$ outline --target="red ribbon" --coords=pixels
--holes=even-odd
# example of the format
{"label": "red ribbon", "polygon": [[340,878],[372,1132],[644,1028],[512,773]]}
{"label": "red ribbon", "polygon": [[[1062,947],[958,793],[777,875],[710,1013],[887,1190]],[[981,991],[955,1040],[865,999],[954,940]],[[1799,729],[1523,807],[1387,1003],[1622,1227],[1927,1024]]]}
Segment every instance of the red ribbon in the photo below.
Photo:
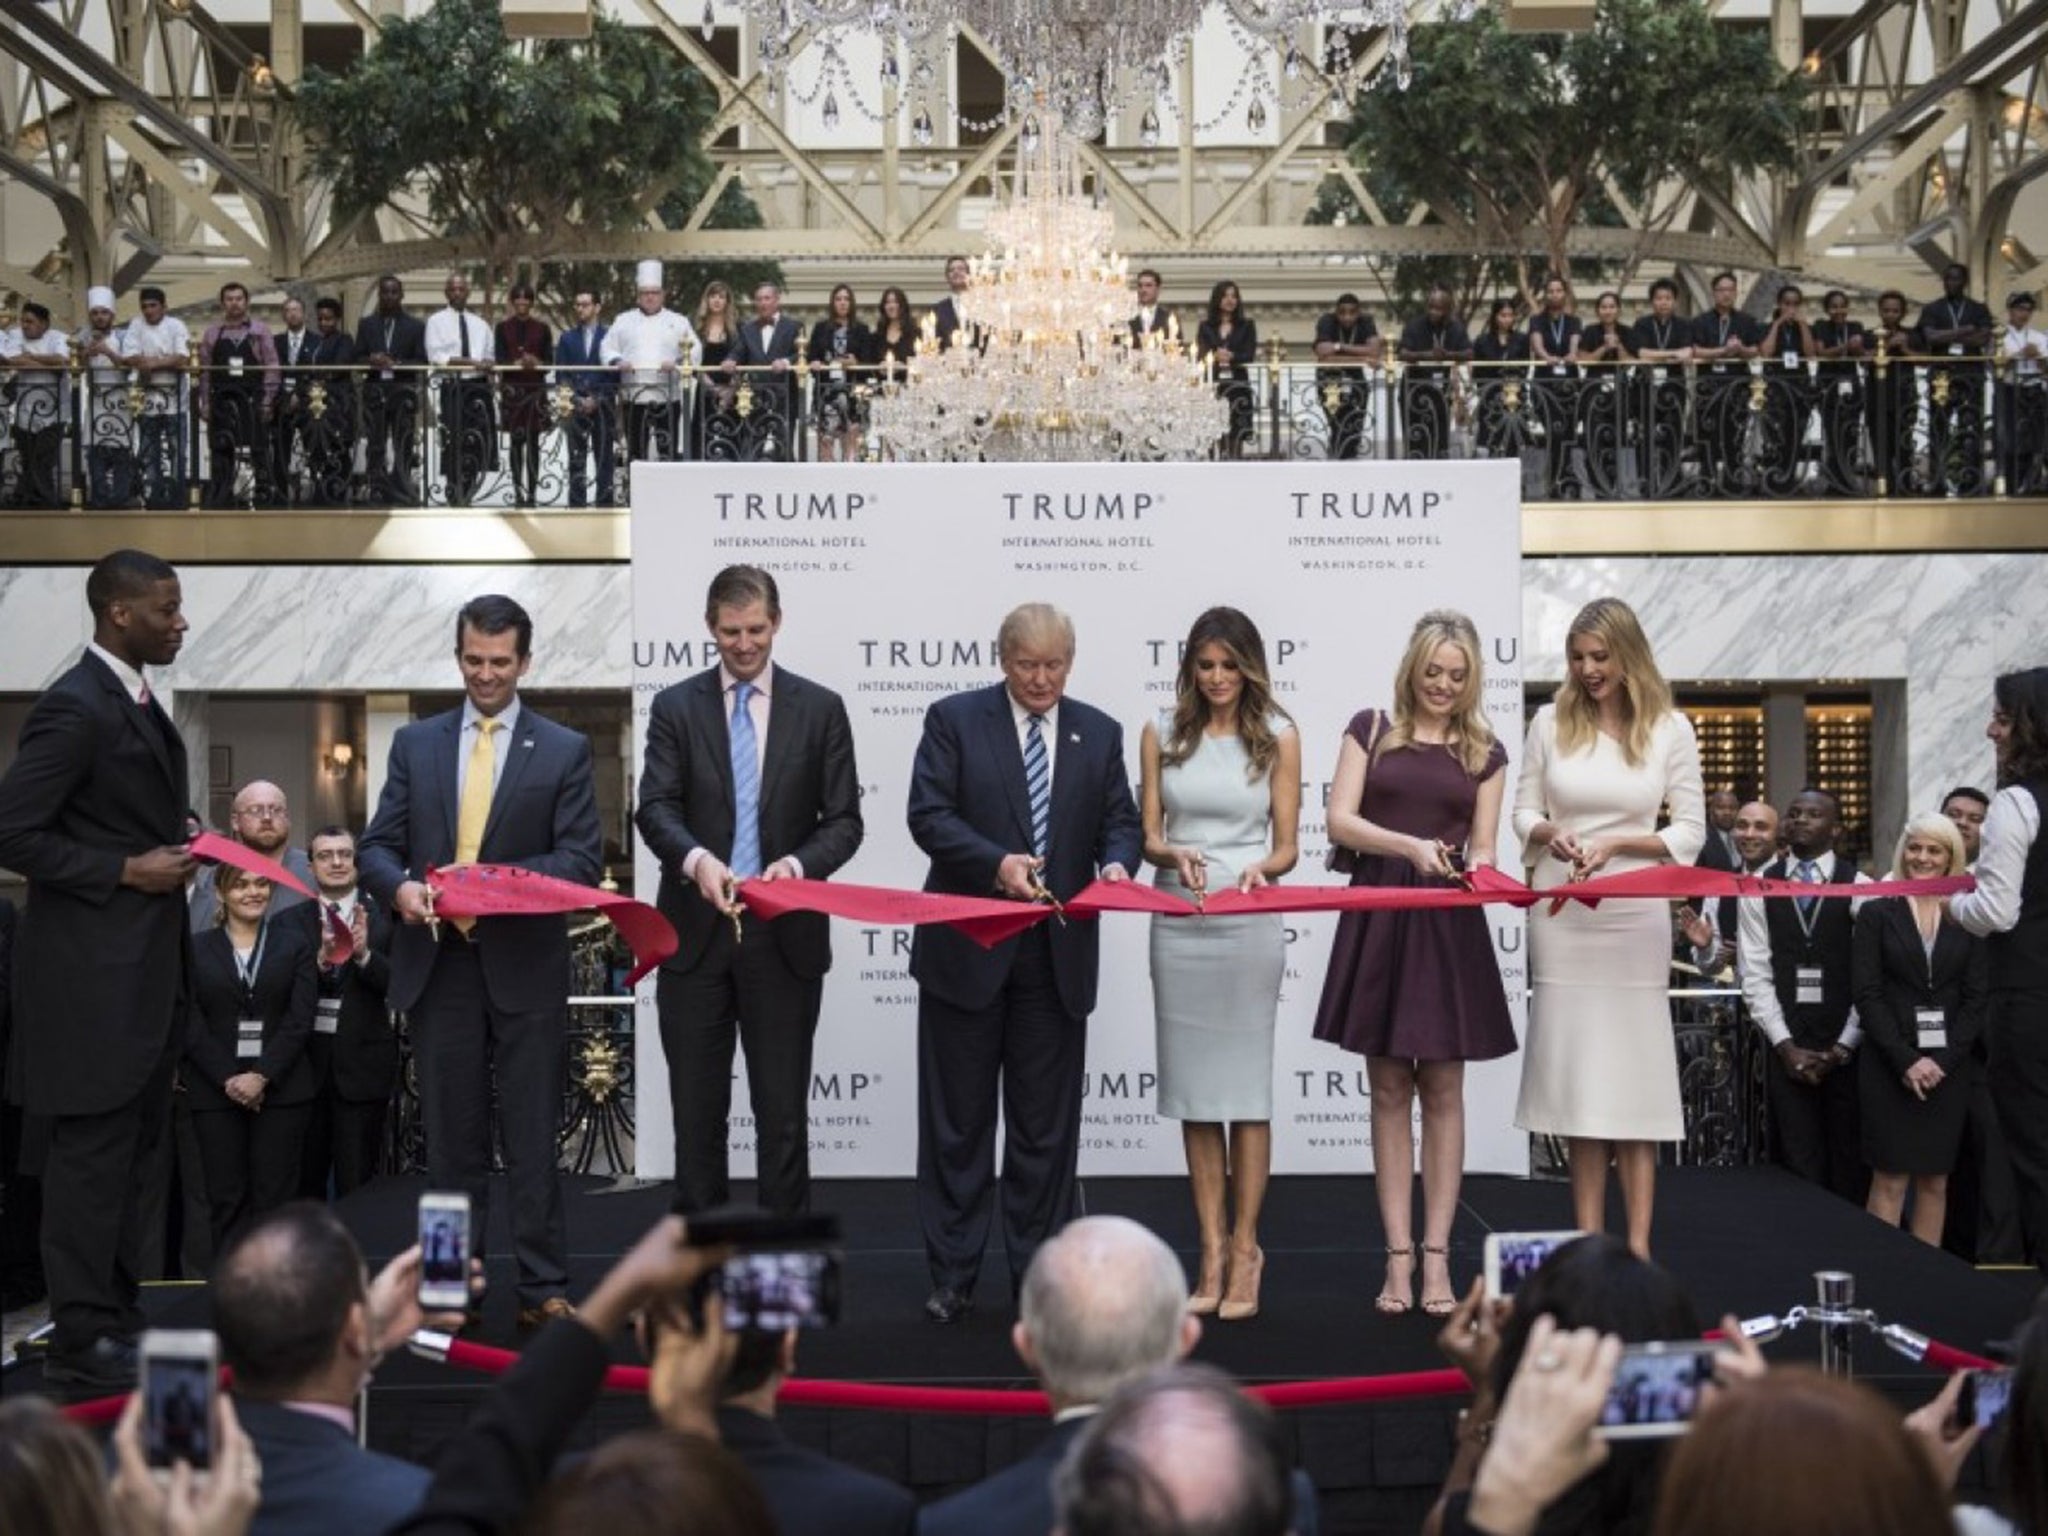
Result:
{"label": "red ribbon", "polygon": [[188,852],[200,862],[230,865],[302,894],[317,904],[329,936],[328,963],[338,965],[348,962],[354,952],[353,934],[348,925],[318,893],[299,879],[283,865],[242,844],[209,831],[202,831],[194,836],[188,845]]}
{"label": "red ribbon", "polygon": [[426,882],[434,893],[434,911],[437,918],[479,918],[512,915],[551,915],[594,909],[608,919],[631,947],[635,963],[626,980],[629,987],[677,951],[680,943],[671,924],[656,908],[627,896],[590,887],[515,866],[474,864],[427,871]]}
{"label": "red ribbon", "polygon": [[[1139,913],[1184,918],[1271,913],[1453,909],[1498,904],[1527,908],[1550,896],[1554,909],[1572,901],[1592,907],[1607,899],[1697,900],[1707,897],[1770,898],[1950,895],[1976,888],[1970,876],[1841,884],[1810,884],[1682,866],[1657,866],[1576,882],[1541,893],[1492,867],[1480,867],[1461,885],[1393,886],[1265,886],[1245,893],[1231,888],[1208,894],[1199,907],[1181,895],[1134,881],[1095,881],[1061,906],[1062,916],[1091,919],[1106,913]],[[789,912],[810,911],[882,925],[946,924],[988,948],[1054,915],[1050,905],[994,898],[950,895],[797,879],[744,881],[739,891],[749,909],[770,920]]]}

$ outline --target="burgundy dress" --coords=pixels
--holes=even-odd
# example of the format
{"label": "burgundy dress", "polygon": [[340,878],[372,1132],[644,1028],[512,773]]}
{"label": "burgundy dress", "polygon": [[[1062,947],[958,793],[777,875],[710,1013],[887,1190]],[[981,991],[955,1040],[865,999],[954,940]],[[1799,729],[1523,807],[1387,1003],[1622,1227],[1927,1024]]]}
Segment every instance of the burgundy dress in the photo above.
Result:
{"label": "burgundy dress", "polygon": [[[1428,911],[1345,912],[1339,921],[1316,1020],[1314,1036],[1360,1054],[1422,1061],[1495,1059],[1517,1049],[1485,910],[1474,908]],[[1479,784],[1506,768],[1506,750],[1496,741],[1478,779],[1467,774],[1458,759],[1440,745],[1414,745],[1380,753],[1368,773],[1360,814],[1387,830],[1438,840],[1461,850],[1469,840]],[[1406,858],[1359,854],[1351,885],[1383,886],[1440,885],[1443,881],[1421,875]],[[1356,714],[1346,731],[1363,748],[1372,739],[1376,710]]]}

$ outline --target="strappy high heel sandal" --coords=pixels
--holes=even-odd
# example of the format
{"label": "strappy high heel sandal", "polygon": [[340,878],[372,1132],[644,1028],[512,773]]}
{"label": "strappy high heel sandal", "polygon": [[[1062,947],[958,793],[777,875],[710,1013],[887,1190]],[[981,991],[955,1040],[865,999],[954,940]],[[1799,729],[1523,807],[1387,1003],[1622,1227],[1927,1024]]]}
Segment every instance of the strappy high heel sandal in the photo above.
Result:
{"label": "strappy high heel sandal", "polygon": [[1395,1259],[1405,1259],[1410,1266],[1408,1286],[1403,1287],[1407,1294],[1401,1295],[1390,1294],[1388,1287],[1392,1282],[1390,1275],[1373,1304],[1380,1314],[1390,1316],[1404,1315],[1413,1309],[1413,1267],[1418,1256],[1413,1246],[1390,1246],[1384,1249],[1390,1268]]}

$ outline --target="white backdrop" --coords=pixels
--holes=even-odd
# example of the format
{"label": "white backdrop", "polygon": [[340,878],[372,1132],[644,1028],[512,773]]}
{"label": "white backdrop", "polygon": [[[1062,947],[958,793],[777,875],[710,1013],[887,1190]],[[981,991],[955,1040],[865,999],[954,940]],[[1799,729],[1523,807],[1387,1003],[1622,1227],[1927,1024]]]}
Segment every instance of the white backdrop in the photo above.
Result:
{"label": "white backdrop", "polygon": [[[1078,647],[1068,692],[1121,720],[1135,793],[1139,726],[1170,700],[1180,644],[1197,613],[1220,602],[1244,609],[1263,631],[1278,698],[1303,731],[1302,882],[1327,882],[1323,809],[1344,725],[1359,707],[1389,705],[1392,675],[1415,619],[1429,607],[1456,606],[1472,616],[1486,647],[1489,718],[1518,762],[1521,743],[1519,487],[1512,463],[1383,464],[816,466],[635,465],[632,540],[636,743],[654,692],[717,661],[701,615],[708,580],[726,563],[756,563],[777,575],[785,614],[774,661],[841,692],[851,713],[863,796],[866,842],[839,879],[916,889],[927,867],[904,826],[910,768],[927,706],[943,694],[997,681],[994,635],[1002,615],[1019,601],[1051,600],[1073,616]],[[822,1175],[910,1175],[915,1160],[916,989],[906,972],[909,931],[835,921],[811,1098],[814,1171]],[[1153,1024],[1144,917],[1104,918],[1100,1001],[1090,1024],[1082,1172],[1174,1174],[1183,1168],[1178,1126],[1155,1117]],[[1310,1037],[1336,916],[1292,918],[1275,1057],[1275,1169],[1281,1172],[1359,1172],[1371,1166],[1364,1060]],[[1525,1173],[1528,1144],[1510,1125],[1519,1056],[1469,1070],[1468,1166]],[[673,1157],[667,1084],[650,977],[638,1000],[638,1172],[667,1177]],[[1525,974],[1520,914],[1488,909],[1519,1035]],[[751,1174],[752,1130],[742,1063],[735,1063],[732,1145],[735,1176]],[[643,847],[637,889],[651,901],[659,873]],[[1511,869],[1515,850],[1504,812],[1500,846]]]}

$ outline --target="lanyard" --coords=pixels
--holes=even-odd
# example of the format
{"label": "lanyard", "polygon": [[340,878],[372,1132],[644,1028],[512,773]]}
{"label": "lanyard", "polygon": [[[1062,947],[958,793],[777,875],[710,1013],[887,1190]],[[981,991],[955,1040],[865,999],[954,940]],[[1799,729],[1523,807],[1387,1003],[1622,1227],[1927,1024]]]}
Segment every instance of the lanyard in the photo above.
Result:
{"label": "lanyard", "polygon": [[1550,335],[1551,344],[1550,349],[1553,354],[1563,351],[1564,334],[1569,317],[1561,316],[1554,320],[1546,319],[1545,323]]}
{"label": "lanyard", "polygon": [[1961,329],[1964,306],[1953,300],[1948,300],[1948,307],[1951,329]]}
{"label": "lanyard", "polygon": [[1717,315],[1718,339],[1718,345],[1725,345],[1729,336],[1730,317],[1723,315]]}
{"label": "lanyard", "polygon": [[267,943],[268,921],[267,916],[259,925],[257,940],[246,960],[240,953],[231,948],[241,986],[245,1004],[253,998],[254,983],[260,971],[264,950]]}

